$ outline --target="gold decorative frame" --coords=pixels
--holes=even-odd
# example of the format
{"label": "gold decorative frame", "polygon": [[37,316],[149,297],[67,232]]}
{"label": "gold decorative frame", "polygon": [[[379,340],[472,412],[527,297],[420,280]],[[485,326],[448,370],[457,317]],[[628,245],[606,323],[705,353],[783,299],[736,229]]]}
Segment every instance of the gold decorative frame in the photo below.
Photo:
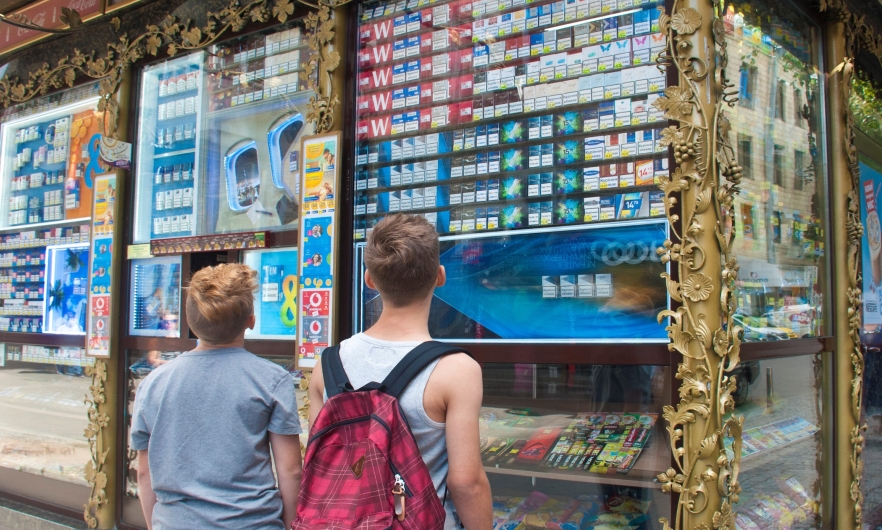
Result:
{"label": "gold decorative frame", "polygon": [[[199,50],[211,45],[228,32],[240,32],[250,23],[264,23],[273,18],[284,24],[294,13],[294,3],[290,0],[253,0],[241,3],[237,0],[230,0],[229,6],[218,12],[209,12],[205,26],[196,27],[191,20],[180,21],[171,15],[159,24],[148,25],[145,32],[133,38],[124,33],[119,35],[119,41],[108,43],[104,55],[99,57],[96,52],[84,53],[76,49],[53,66],[46,63],[28,74],[27,80],[4,76],[0,81],[0,103],[5,108],[64,87],[72,87],[79,77],[99,80],[99,116],[104,134],[111,138],[119,138],[120,88],[127,72],[135,62],[147,56],[157,56],[161,48],[171,57],[180,51]],[[335,124],[335,112],[340,103],[339,95],[335,93],[332,75],[340,64],[340,55],[334,48],[336,25],[331,9],[346,4],[351,0],[319,0],[315,4],[302,0],[296,0],[317,10],[306,16],[306,37],[311,53],[301,77],[315,94],[309,101],[306,118],[315,124],[315,134],[331,131]],[[108,364],[99,358],[86,372],[92,377],[91,396],[87,396],[89,423],[83,434],[89,441],[92,459],[86,466],[86,478],[91,488],[90,497],[84,508],[84,519],[90,529],[108,521],[99,521],[109,502],[106,490],[109,479],[107,469],[111,461],[115,442],[107,432],[110,418],[104,408],[108,403],[107,386]],[[116,33],[122,23],[115,17],[108,22]],[[110,404],[116,401],[111,395]]]}
{"label": "gold decorative frame", "polygon": [[[831,72],[831,93],[840,95],[838,100],[831,101],[831,106],[842,113],[834,127],[844,125],[842,145],[834,146],[834,163],[838,169],[844,164],[848,171],[834,185],[834,192],[840,186],[839,193],[833,196],[834,207],[841,199],[845,199],[845,222],[835,227],[838,233],[845,232],[845,260],[839,259],[837,265],[845,265],[840,275],[844,278],[845,289],[837,293],[837,302],[845,296],[844,307],[839,304],[839,315],[847,308],[846,324],[837,330],[837,357],[848,354],[848,360],[839,359],[839,368],[850,365],[850,371],[837,378],[841,384],[850,386],[850,407],[841,403],[836,409],[850,412],[850,417],[837,420],[837,429],[846,427],[851,447],[846,461],[844,453],[836,457],[846,475],[850,470],[850,484],[847,492],[852,506],[845,506],[844,499],[837,502],[837,508],[851,513],[849,524],[861,529],[863,514],[863,496],[861,490],[863,471],[862,453],[866,426],[861,424],[863,387],[864,355],[861,339],[862,321],[862,297],[860,263],[863,228],[860,218],[860,173],[857,149],[855,143],[855,120],[850,103],[852,84],[855,74],[855,56],[861,51],[874,56],[882,62],[882,35],[876,33],[863,16],[853,13],[845,0],[821,0],[820,10],[829,14],[835,27],[829,38],[843,40],[834,44],[834,50],[842,53],[830,53],[833,62],[842,61]],[[844,388],[836,394],[836,401],[847,400]],[[846,512],[837,522],[844,523],[849,519]]]}
{"label": "gold decorative frame", "polygon": [[[684,356],[675,376],[681,380],[679,404],[663,408],[675,466],[658,476],[664,491],[679,495],[673,523],[662,517],[663,528],[703,530],[735,528],[733,505],[741,492],[737,477],[740,471],[742,418],[733,415],[735,378],[727,375],[739,362],[741,328],[734,321],[735,308],[734,287],[738,266],[731,250],[735,232],[725,221],[732,216],[742,174],[728,139],[730,126],[723,109],[737,101],[725,73],[727,55],[722,18],[723,2],[701,2],[684,5],[684,0],[674,0],[670,16],[663,10],[658,24],[667,37],[666,52],[658,58],[661,69],[676,68],[680,86],[669,87],[653,104],[678,124],[662,130],[664,144],[672,146],[678,167],[661,184],[672,235],[658,251],[663,261],[676,263],[676,277],[663,273],[670,296],[680,306],[659,313],[659,321],[668,318],[669,349]],[[726,455],[726,439],[732,439],[733,459]]]}

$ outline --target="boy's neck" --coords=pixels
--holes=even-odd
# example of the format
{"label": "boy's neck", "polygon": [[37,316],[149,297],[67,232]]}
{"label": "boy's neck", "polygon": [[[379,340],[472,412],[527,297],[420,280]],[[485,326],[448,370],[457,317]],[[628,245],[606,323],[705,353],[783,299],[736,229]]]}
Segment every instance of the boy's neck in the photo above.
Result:
{"label": "boy's neck", "polygon": [[240,348],[244,349],[245,344],[244,333],[242,335],[232,342],[223,344],[217,344],[207,343],[203,340],[199,340],[196,347],[191,351],[206,351],[222,349],[236,348]]}
{"label": "boy's neck", "polygon": [[386,341],[394,341],[407,342],[432,340],[428,328],[428,320],[431,301],[431,297],[424,301],[403,307],[394,307],[385,305],[377,322],[364,333],[373,338]]}

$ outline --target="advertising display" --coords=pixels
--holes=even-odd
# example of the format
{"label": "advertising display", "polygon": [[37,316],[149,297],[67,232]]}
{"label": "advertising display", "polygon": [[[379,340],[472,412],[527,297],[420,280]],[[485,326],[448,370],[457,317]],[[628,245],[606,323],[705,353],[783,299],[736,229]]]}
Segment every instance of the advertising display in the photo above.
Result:
{"label": "advertising display", "polygon": [[95,189],[93,209],[92,230],[94,235],[92,239],[91,272],[90,282],[87,351],[90,356],[106,357],[110,356],[110,339],[111,329],[110,314],[112,302],[112,281],[114,242],[113,230],[114,226],[116,176],[112,174],[98,176],[95,180]]}
{"label": "advertising display", "polygon": [[[478,237],[449,236],[441,238],[441,264],[446,268],[447,284],[435,290],[428,329],[433,337],[461,342],[478,341],[599,342],[625,339],[644,342],[667,342],[666,329],[658,324],[657,314],[668,306],[667,292],[662,281],[649,281],[667,270],[655,251],[666,240],[667,222],[660,220],[556,229],[528,230],[508,235],[483,234]],[[367,329],[378,319],[383,306],[378,293],[365,286],[359,272],[361,295],[358,318],[359,332]],[[357,248],[358,267],[363,274],[363,244]]]}
{"label": "advertising display", "polygon": [[49,333],[77,335],[84,335],[88,310],[87,299],[89,280],[89,243],[82,243],[73,245],[54,245],[46,248],[46,278],[44,290],[45,296],[45,319],[44,332]]}
{"label": "advertising display", "polygon": [[201,169],[201,159],[195,154],[203,132],[201,119],[203,106],[203,53],[195,53],[145,68],[141,80],[140,114],[139,118],[136,195],[138,199],[133,240],[137,243],[144,243],[153,238],[194,235],[199,201],[203,194],[196,177]]}
{"label": "advertising display", "polygon": [[254,308],[256,322],[254,330],[246,330],[245,338],[279,339],[296,340],[297,336],[298,302],[298,250],[294,248],[286,249],[257,250],[243,253],[243,262],[259,273],[259,287]]}
{"label": "advertising display", "polygon": [[337,163],[340,145],[340,133],[310,137],[303,139],[303,162],[301,183],[300,234],[300,306],[298,344],[298,367],[311,369],[317,363],[323,349],[327,347],[333,335],[332,305],[334,278],[334,251],[336,239],[336,192],[340,181]]}
{"label": "advertising display", "polygon": [[129,319],[129,334],[139,336],[180,337],[181,287],[181,256],[172,256],[131,260],[130,286],[131,312]]}
{"label": "advertising display", "polygon": [[359,34],[354,239],[363,240],[385,213],[408,212],[423,216],[442,234],[474,233],[663,216],[662,194],[656,186],[658,178],[668,174],[668,149],[661,144],[662,113],[651,104],[665,88],[665,77],[653,63],[666,42],[659,30],[655,3],[627,2],[538,2],[530,6],[501,2],[434,2],[434,7],[414,8],[405,2],[361,4]]}
{"label": "advertising display", "polygon": [[101,137],[98,117],[95,113],[97,98],[91,97],[83,101],[73,102],[45,112],[5,122],[0,130],[3,144],[0,171],[0,191],[2,198],[0,205],[0,226],[6,227],[49,223],[88,218],[91,212],[93,176],[104,172],[99,147]]}
{"label": "advertising display", "polygon": [[205,51],[148,66],[142,71],[139,137],[151,140],[138,143],[134,242],[277,229],[296,229],[299,212],[300,139],[314,129],[305,119],[310,95],[300,77],[308,50],[297,21],[207,47]]}
{"label": "advertising display", "polygon": [[882,311],[879,306],[882,302],[882,229],[880,221],[879,195],[882,190],[882,165],[865,156],[860,156],[861,200],[861,221],[864,228],[862,245],[863,311],[864,333],[875,333],[882,330]]}

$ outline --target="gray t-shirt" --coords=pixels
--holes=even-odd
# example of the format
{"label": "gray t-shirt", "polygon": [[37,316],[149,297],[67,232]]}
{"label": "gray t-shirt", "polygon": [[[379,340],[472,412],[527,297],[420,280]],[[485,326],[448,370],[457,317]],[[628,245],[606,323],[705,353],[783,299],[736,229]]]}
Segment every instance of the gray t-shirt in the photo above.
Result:
{"label": "gray t-shirt", "polygon": [[301,434],[293,379],[285,369],[238,347],[206,351],[190,351],[154,370],[139,386],[135,402],[131,432],[131,449],[148,450],[152,485],[158,499],[153,514],[153,530],[208,528],[263,529],[283,530],[281,497],[273,474],[267,431],[284,435]]}

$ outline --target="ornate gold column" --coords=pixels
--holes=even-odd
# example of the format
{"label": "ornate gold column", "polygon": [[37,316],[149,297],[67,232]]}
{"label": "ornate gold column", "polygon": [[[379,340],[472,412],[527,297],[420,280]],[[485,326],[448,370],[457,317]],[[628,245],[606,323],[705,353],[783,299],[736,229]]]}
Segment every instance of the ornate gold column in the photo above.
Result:
{"label": "ornate gold column", "polygon": [[854,134],[848,122],[848,94],[854,64],[847,56],[846,28],[842,20],[827,23],[826,53],[829,75],[829,92],[831,148],[831,223],[830,227],[834,275],[831,313],[834,317],[835,354],[834,359],[835,387],[834,407],[835,411],[834,450],[835,459],[834,494],[836,528],[861,528],[861,489],[862,461],[860,455],[863,443],[862,430],[859,426],[863,357],[860,348],[860,320],[859,253],[862,228],[860,222],[857,189],[857,164],[853,141]]}
{"label": "ornate gold column", "polygon": [[[659,251],[663,261],[676,264],[676,278],[664,274],[671,297],[680,307],[660,313],[659,318],[669,317],[668,334],[672,342],[668,347],[684,356],[675,376],[681,381],[678,404],[664,408],[675,466],[659,477],[665,491],[679,495],[674,521],[661,520],[665,528],[688,529],[735,528],[732,503],[737,502],[740,490],[737,479],[740,464],[742,419],[726,416],[733,411],[735,381],[725,374],[738,363],[740,329],[735,326],[733,289],[738,267],[729,253],[734,232],[726,225],[725,216],[731,214],[742,172],[728,143],[729,125],[722,108],[734,103],[724,71],[727,58],[722,21],[715,14],[716,4],[706,0],[675,0],[670,16],[663,13],[658,24],[668,37],[667,51],[658,63],[677,70],[679,86],[671,87],[653,104],[679,124],[663,129],[664,142],[673,147],[677,168],[662,183],[672,236]],[[726,437],[734,438],[734,461],[730,462],[724,450]]]}

